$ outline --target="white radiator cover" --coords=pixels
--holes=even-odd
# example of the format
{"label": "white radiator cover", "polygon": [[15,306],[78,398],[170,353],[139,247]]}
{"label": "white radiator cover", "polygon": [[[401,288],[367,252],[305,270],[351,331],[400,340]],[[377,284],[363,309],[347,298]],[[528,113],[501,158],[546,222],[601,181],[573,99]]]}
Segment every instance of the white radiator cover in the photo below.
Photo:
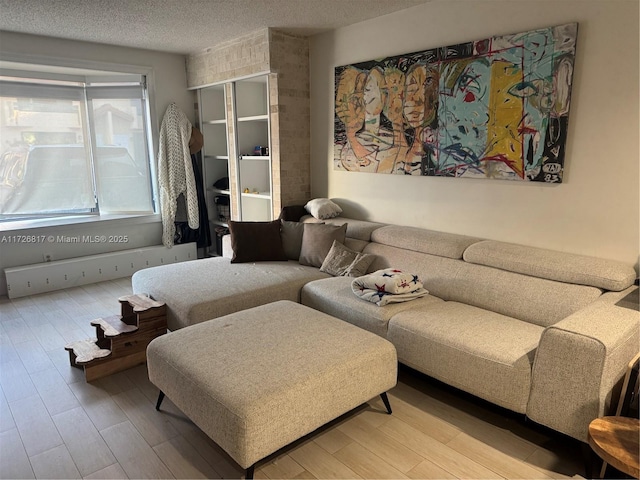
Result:
{"label": "white radiator cover", "polygon": [[57,290],[130,276],[137,271],[149,267],[197,259],[197,250],[196,243],[176,245],[169,249],[163,246],[155,246],[76,258],[17,267],[5,268],[8,294],[9,298],[14,298]]}

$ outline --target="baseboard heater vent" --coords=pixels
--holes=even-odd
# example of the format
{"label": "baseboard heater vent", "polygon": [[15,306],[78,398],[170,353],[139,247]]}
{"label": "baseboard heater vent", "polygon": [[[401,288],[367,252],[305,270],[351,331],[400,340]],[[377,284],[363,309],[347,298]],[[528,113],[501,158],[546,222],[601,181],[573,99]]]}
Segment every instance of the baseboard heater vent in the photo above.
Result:
{"label": "baseboard heater vent", "polygon": [[149,267],[197,259],[196,243],[174,245],[171,249],[161,246],[157,246],[134,249],[102,254],[4,269],[6,276],[8,295],[10,299],[58,290],[130,276],[137,271]]}

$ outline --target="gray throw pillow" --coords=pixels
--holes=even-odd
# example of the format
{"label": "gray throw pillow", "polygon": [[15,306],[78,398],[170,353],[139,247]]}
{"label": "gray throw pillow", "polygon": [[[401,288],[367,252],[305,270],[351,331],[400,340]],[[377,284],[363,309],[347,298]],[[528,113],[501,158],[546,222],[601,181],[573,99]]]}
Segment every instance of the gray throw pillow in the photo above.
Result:
{"label": "gray throw pillow", "polygon": [[299,260],[299,264],[320,267],[332,246],[334,239],[343,244],[346,235],[347,223],[339,226],[326,224],[304,223],[304,230]]}
{"label": "gray throw pillow", "polygon": [[293,260],[299,260],[304,230],[304,224],[300,222],[288,221],[281,220],[281,231],[282,245],[287,258]]}
{"label": "gray throw pillow", "polygon": [[334,276],[345,276],[356,277],[363,276],[375,258],[375,255],[361,253],[350,249],[337,241],[334,241],[332,246],[323,263],[319,270]]}

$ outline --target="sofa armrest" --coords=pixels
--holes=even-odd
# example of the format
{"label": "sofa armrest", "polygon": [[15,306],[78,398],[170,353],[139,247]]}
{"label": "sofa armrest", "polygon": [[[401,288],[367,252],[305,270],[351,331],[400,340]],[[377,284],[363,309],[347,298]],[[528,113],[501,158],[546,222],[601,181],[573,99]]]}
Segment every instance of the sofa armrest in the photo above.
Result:
{"label": "sofa armrest", "polygon": [[231,235],[229,234],[225,234],[227,235],[222,236],[222,256],[226,258],[232,258],[233,256],[233,250],[231,242]]}
{"label": "sofa armrest", "polygon": [[623,292],[612,292],[604,294],[594,303],[545,329],[541,337],[534,361],[530,394],[526,414],[532,420],[584,442],[588,440],[588,425],[594,419],[608,414],[612,398],[617,401],[616,393],[630,360],[638,353],[640,337],[640,312],[614,304],[637,287],[631,287]]}
{"label": "sofa armrest", "polygon": [[298,222],[304,215],[308,215],[304,205],[293,205],[289,206],[283,206],[278,219],[286,221],[291,221]]}

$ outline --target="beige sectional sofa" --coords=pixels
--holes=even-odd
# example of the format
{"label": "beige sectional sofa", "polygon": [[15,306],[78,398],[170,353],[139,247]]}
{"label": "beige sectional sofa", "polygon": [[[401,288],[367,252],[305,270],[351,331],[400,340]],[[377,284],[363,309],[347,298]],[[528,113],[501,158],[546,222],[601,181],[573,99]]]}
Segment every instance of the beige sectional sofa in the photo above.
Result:
{"label": "beige sectional sofa", "polygon": [[400,362],[462,390],[526,416],[536,422],[585,442],[589,421],[607,413],[629,361],[637,353],[640,343],[640,312],[615,304],[634,289],[635,269],[619,262],[404,226],[389,225],[337,217],[323,222],[347,225],[346,245],[355,250],[376,255],[369,271],[393,267],[419,275],[430,294],[417,300],[378,307],[353,295],[350,277],[331,277],[316,268],[289,262],[230,263],[229,258],[213,258],[151,268],[137,272],[132,279],[134,293],[146,293],[167,303],[169,329],[176,329],[247,308],[278,300],[293,300],[385,337],[395,345]]}

